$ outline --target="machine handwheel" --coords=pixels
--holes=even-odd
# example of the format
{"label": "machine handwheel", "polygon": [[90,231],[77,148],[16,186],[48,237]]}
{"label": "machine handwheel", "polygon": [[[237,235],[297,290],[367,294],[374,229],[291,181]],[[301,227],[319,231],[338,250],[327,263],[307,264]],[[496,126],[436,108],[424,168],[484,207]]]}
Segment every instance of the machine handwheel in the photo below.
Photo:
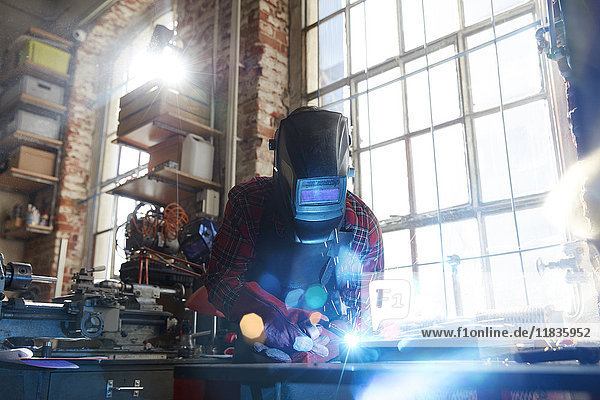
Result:
{"label": "machine handwheel", "polygon": [[87,313],[81,320],[80,327],[81,333],[84,337],[91,338],[95,338],[101,335],[103,331],[104,321],[99,313]]}

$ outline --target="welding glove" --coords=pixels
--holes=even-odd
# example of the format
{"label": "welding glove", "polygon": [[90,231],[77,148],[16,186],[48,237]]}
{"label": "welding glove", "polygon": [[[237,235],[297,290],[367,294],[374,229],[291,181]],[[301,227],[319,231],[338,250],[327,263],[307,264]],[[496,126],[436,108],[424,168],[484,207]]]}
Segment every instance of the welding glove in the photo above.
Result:
{"label": "welding glove", "polygon": [[[253,349],[258,352],[262,352],[270,358],[280,362],[303,362],[308,352],[322,358],[329,358],[328,339],[318,339],[324,332],[323,328],[316,325],[322,320],[326,320],[325,316],[297,308],[288,307],[279,299],[265,291],[256,282],[248,282],[242,287],[238,298],[232,309],[230,317],[233,321],[240,322],[240,328],[244,334],[244,322],[242,318],[246,315],[255,314],[261,317],[263,327],[261,335],[257,337],[244,337],[251,344],[258,343]],[[311,323],[311,314],[314,318]],[[279,352],[284,352],[287,357]]]}

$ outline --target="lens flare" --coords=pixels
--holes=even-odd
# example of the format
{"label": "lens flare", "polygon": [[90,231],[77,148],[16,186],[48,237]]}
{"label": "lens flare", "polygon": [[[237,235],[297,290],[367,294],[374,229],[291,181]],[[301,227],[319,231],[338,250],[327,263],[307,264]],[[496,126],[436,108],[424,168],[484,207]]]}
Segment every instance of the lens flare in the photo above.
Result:
{"label": "lens flare", "polygon": [[243,335],[247,338],[251,340],[256,340],[260,338],[264,331],[264,324],[262,318],[258,315],[254,313],[250,313],[243,316],[240,322],[240,329]]}
{"label": "lens flare", "polygon": [[318,309],[324,306],[324,305],[327,300],[327,293],[325,289],[322,285],[313,285],[306,290],[305,297],[306,303],[309,308],[314,309]]}
{"label": "lens flare", "polygon": [[344,341],[348,346],[348,348],[353,348],[357,346],[360,342],[360,338],[357,334],[353,333],[347,333],[344,337]]}
{"label": "lens flare", "polygon": [[322,315],[320,312],[313,312],[310,316],[309,318],[310,322],[312,325],[316,325],[321,321]]}

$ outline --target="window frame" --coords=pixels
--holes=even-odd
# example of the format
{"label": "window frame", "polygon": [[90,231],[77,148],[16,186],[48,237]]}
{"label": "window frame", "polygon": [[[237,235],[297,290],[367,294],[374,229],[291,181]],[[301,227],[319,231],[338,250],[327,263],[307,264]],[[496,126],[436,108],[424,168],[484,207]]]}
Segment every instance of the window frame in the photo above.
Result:
{"label": "window frame", "polygon": [[[301,38],[290,52],[290,64],[302,61],[303,71],[300,84],[290,81],[290,87],[302,90],[300,94],[292,93],[291,98],[301,100],[302,104],[313,104],[324,96],[344,87],[349,87],[350,97],[325,105],[340,104],[349,100],[352,131],[352,156],[357,171],[354,183],[357,195],[361,196],[360,173],[360,153],[402,141],[406,150],[410,214],[380,221],[383,233],[408,230],[411,238],[415,238],[415,230],[420,227],[473,218],[477,220],[483,273],[490,274],[485,221],[486,216],[512,212],[516,222],[516,212],[542,206],[548,192],[539,193],[518,197],[486,202],[482,201],[481,182],[478,167],[474,119],[504,111],[544,99],[548,106],[548,119],[552,133],[552,142],[556,172],[559,180],[569,165],[576,161],[575,150],[570,137],[570,129],[565,117],[567,106],[564,86],[555,66],[542,55],[540,61],[541,87],[538,93],[505,103],[502,97],[498,106],[475,111],[470,91],[469,54],[479,48],[467,49],[467,38],[503,23],[522,16],[532,15],[534,21],[544,18],[545,9],[535,0],[530,1],[465,27],[462,0],[457,0],[459,27],[457,31],[403,53],[402,15],[401,0],[396,1],[399,54],[359,72],[352,73],[352,38],[350,27],[350,9],[361,5],[366,0],[346,1],[343,8],[307,26],[307,0],[293,0],[292,19],[301,17],[302,25],[300,30]],[[462,124],[465,137],[465,154],[467,165],[469,200],[468,204],[417,214],[414,184],[414,177],[410,139],[431,132],[431,126],[411,133],[408,124],[408,108],[406,77],[406,63],[449,45],[455,45],[455,55],[454,61],[457,71],[460,114],[457,118],[433,126],[433,131],[458,123]],[[404,134],[379,143],[360,148],[358,133],[358,97],[367,93],[358,91],[359,82],[399,67],[400,69],[402,91],[403,123]],[[343,13],[345,16],[346,44],[345,42],[347,76],[307,94],[306,32]],[[411,258],[413,271],[418,275],[416,240],[411,240]],[[494,308],[493,290],[485,290],[487,307]],[[486,289],[491,289],[492,281],[485,279]],[[565,231],[565,240],[571,240],[570,233]],[[317,85],[319,85],[319,68],[317,59]],[[519,249],[523,269],[522,254],[528,249]],[[312,0],[318,6],[319,0]]]}

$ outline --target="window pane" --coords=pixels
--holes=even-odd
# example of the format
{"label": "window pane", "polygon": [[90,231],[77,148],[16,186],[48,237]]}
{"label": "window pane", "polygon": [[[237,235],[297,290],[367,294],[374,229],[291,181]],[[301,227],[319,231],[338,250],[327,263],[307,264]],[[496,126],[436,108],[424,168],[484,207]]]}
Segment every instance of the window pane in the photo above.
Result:
{"label": "window pane", "polygon": [[[490,1],[486,0],[463,0],[464,13],[465,27],[491,17],[491,12]],[[529,0],[493,0],[494,14],[496,15],[516,6],[527,2]]]}
{"label": "window pane", "polygon": [[[400,81],[394,83],[375,90],[371,90],[365,95],[359,96],[358,101],[358,115],[357,115],[360,137],[359,146],[363,147],[404,135],[402,95],[402,86]],[[381,82],[388,81],[400,76],[400,70],[397,68],[379,75],[375,79],[369,78],[369,87],[377,86]],[[366,82],[362,81],[357,87],[360,92],[367,91]]]}
{"label": "window pane", "polygon": [[[423,71],[406,79],[407,101],[407,116],[409,127],[409,131],[413,132],[431,126],[430,113],[429,96],[427,75],[427,71]],[[425,66],[423,62],[421,66]]]}
{"label": "window pane", "polygon": [[500,65],[500,76],[502,87],[502,94],[504,103],[506,103],[539,93],[542,88],[542,77],[541,72],[540,57],[537,51],[537,46],[535,36],[536,28],[532,28],[501,41],[498,44],[498,54]]}
{"label": "window pane", "polygon": [[140,165],[144,165],[148,163],[149,161],[149,153],[145,152],[140,152]]}
{"label": "window pane", "polygon": [[344,26],[345,22],[344,14],[341,14],[327,21],[320,25],[319,34],[319,78],[321,88],[342,78],[346,75],[345,44],[346,43]]}
{"label": "window pane", "polygon": [[112,239],[112,230],[98,235],[95,235],[94,240],[94,245],[93,266],[106,266],[109,270],[111,261],[110,257],[112,254]]}
{"label": "window pane", "polygon": [[[393,216],[407,215],[409,211],[408,192],[408,184],[406,164],[405,143],[403,141],[378,148],[369,152],[361,152],[360,157],[360,165],[361,197],[367,204],[371,205],[374,212],[380,221]],[[371,182],[373,189],[373,195],[371,195]]]}
{"label": "window pane", "polygon": [[525,289],[519,254],[509,254],[507,255],[494,256],[489,258],[490,270],[492,280],[494,304],[496,309],[520,308],[526,306]]}
{"label": "window pane", "polygon": [[510,198],[510,187],[506,157],[505,145],[503,133],[501,115],[498,113],[474,119],[474,126],[476,137],[476,148],[482,201],[486,202],[503,199]]}
{"label": "window pane", "polygon": [[123,197],[118,197],[117,210],[117,225],[119,226],[127,221],[127,218],[130,213],[132,213],[135,208],[136,204],[135,200]]}
{"label": "window pane", "polygon": [[472,218],[463,220],[450,222],[446,222],[442,224],[442,236],[444,251],[444,258],[447,259],[451,256],[455,255],[461,258],[476,257],[481,255],[480,245],[478,224],[476,219]]}
{"label": "window pane", "polygon": [[383,233],[383,238],[385,257],[385,267],[389,268],[407,266],[412,265],[411,256],[410,235],[410,231],[406,229]]}
{"label": "window pane", "polygon": [[[468,203],[469,199],[468,181],[463,126],[460,124],[435,131],[436,145],[436,156],[440,202],[441,209]],[[416,209],[419,214],[437,209],[437,198],[433,151],[433,144],[430,133],[411,138],[411,146],[415,189]]]}
{"label": "window pane", "polygon": [[322,19],[335,12],[342,8],[345,4],[345,0],[319,0],[319,19]]}
{"label": "window pane", "polygon": [[306,32],[306,91],[309,93],[318,90],[318,65],[319,59],[318,54],[318,26]]}
{"label": "window pane", "polygon": [[139,151],[129,147],[125,146],[121,146],[121,150],[120,154],[118,171],[119,175],[123,174],[134,169],[138,167],[139,157]]}
{"label": "window pane", "polygon": [[[470,81],[471,96],[473,111],[479,111],[490,108],[500,103],[500,93],[498,81],[498,73],[495,49],[493,45],[489,45],[471,53],[467,56]],[[472,48],[486,41],[477,35],[467,38],[468,47]],[[489,37],[490,41],[494,37]]]}
{"label": "window pane", "polygon": [[442,264],[435,264],[419,267],[414,284],[414,292],[415,294],[414,301],[411,305],[411,315],[414,309],[414,319],[431,319],[442,318],[446,316],[445,293]]}
{"label": "window pane", "polygon": [[415,48],[424,44],[424,34],[423,13],[421,0],[401,0],[402,22],[402,27],[404,50],[407,51]]}
{"label": "window pane", "polygon": [[106,230],[113,227],[113,204],[114,196],[103,193],[98,197],[97,214],[96,231],[101,231]]}
{"label": "window pane", "polygon": [[[433,117],[433,123],[437,124],[460,117],[460,107],[456,61],[452,60],[430,69],[430,77]],[[427,71],[424,71],[407,79],[408,111],[409,127],[411,131],[422,129],[430,126],[429,113],[429,105]],[[455,52],[453,46],[449,46],[428,55],[430,65],[453,56]],[[426,57],[406,63],[406,73],[414,72],[426,66]]]}
{"label": "window pane", "polygon": [[351,60],[351,73],[355,73],[364,70],[366,67],[366,49],[365,30],[364,7],[364,3],[362,3],[350,9],[350,30],[351,52],[350,56]]}
{"label": "window pane", "polygon": [[[482,263],[480,259],[462,261],[455,268],[455,272],[450,265],[448,276],[449,274],[452,278],[453,286],[453,292],[451,297],[454,299],[457,313],[458,316],[474,316],[479,312],[487,311],[488,307],[486,301],[486,297],[484,281],[484,274],[482,268]],[[458,306],[462,307],[462,312],[459,313]]]}
{"label": "window pane", "polygon": [[[425,14],[426,38],[428,43],[454,32],[458,31],[459,27],[459,22],[457,2],[455,1],[441,0],[423,0]],[[420,4],[420,0],[416,1]]]}
{"label": "window pane", "polygon": [[441,262],[441,257],[440,234],[439,227],[437,224],[418,228],[415,230],[415,234],[417,246],[417,263],[419,264],[435,262]]}
{"label": "window pane", "polygon": [[103,161],[102,168],[101,182],[103,182],[113,178],[117,175],[118,165],[119,150],[120,146],[115,144],[109,143],[117,136],[115,135],[109,137],[104,147]]}
{"label": "window pane", "polygon": [[541,100],[523,106],[510,109],[505,111],[505,120],[514,195],[517,197],[547,191],[551,189],[558,179],[553,139],[549,119],[549,113],[546,101]]}
{"label": "window pane", "polygon": [[327,105],[336,102],[340,100],[349,98],[349,88],[346,86],[321,96],[320,101],[322,107],[328,110],[337,112],[341,113],[345,116],[350,119],[350,106],[349,101],[344,101],[331,106]]}
{"label": "window pane", "polygon": [[367,48],[367,56],[368,66],[372,66],[397,55],[399,51],[398,44],[398,32],[397,21],[396,0],[367,0],[365,4],[366,5],[367,27],[367,41],[369,45]]}
{"label": "window pane", "polygon": [[[502,96],[504,104],[539,93],[542,88],[542,78],[540,60],[538,55],[535,37],[535,27],[514,36],[502,40],[497,43],[500,66],[500,77],[502,84]],[[487,46],[472,53],[468,56],[471,84],[471,93],[474,111],[479,111],[498,105],[500,97],[498,83],[498,64],[496,60],[496,51],[493,44]],[[533,15],[526,15],[497,26],[496,34],[500,36],[531,23],[533,19]],[[472,48],[493,39],[493,31],[489,29],[467,38],[467,47]]]}

